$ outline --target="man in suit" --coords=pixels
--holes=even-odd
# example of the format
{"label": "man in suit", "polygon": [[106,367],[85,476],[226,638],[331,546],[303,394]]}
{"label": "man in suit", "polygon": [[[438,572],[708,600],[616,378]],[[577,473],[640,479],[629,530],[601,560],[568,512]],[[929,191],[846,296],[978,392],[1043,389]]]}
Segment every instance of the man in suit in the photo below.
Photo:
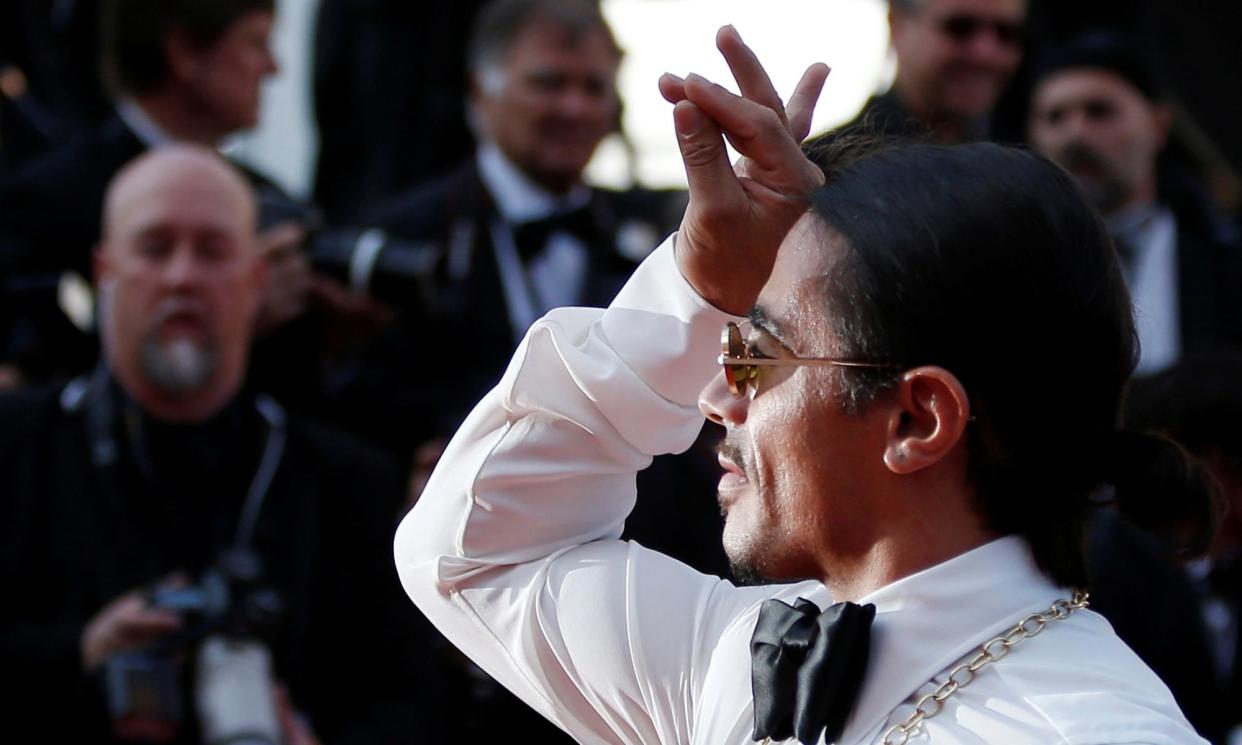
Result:
{"label": "man in suit", "polygon": [[[65,271],[89,278],[91,249],[98,243],[101,208],[107,184],[125,163],[149,148],[179,141],[214,147],[228,134],[254,126],[260,113],[260,84],[278,69],[267,44],[274,19],[273,0],[112,0],[105,9],[103,25],[106,75],[115,99],[115,113],[98,127],[7,176],[0,184],[0,261],[10,275],[42,279],[50,287]],[[33,379],[80,373],[94,357],[97,348],[87,320],[71,325],[48,292],[22,303],[11,313],[24,319],[8,331],[4,358],[17,362]],[[288,224],[265,234],[262,242],[272,261],[273,280],[263,306],[262,320],[273,328],[299,313],[309,274],[289,250],[302,236]],[[246,172],[264,200],[287,199],[274,184],[255,172]]]}
{"label": "man in suit", "polygon": [[1173,117],[1158,72],[1131,39],[1116,34],[1098,32],[1082,36],[1048,52],[1038,64],[1030,107],[1029,132],[1032,145],[1067,169],[1077,180],[1107,222],[1120,253],[1135,306],[1142,351],[1138,374],[1151,374],[1169,366],[1185,356],[1242,343],[1242,259],[1236,233],[1213,214],[1201,185],[1162,159]]}
{"label": "man in suit", "polygon": [[889,91],[871,97],[855,119],[840,129],[857,128],[899,135],[928,135],[938,142],[955,143],[985,139],[988,133],[988,117],[1021,60],[1023,30],[1027,11],[1027,0],[890,0],[888,15],[891,43],[897,59],[896,77]]}
{"label": "man in suit", "polygon": [[582,173],[602,139],[617,127],[619,108],[615,79],[621,53],[596,4],[580,0],[498,0],[482,10],[469,44],[469,112],[481,143],[476,154],[447,177],[394,198],[371,213],[372,220],[400,238],[425,242],[433,253],[426,301],[417,320],[419,338],[434,332],[454,355],[453,404],[445,410],[447,432],[482,390],[494,383],[518,340],[532,321],[552,306],[606,303],[649,247],[651,239],[672,229],[679,200],[663,193],[640,190],[618,192],[588,187]]}

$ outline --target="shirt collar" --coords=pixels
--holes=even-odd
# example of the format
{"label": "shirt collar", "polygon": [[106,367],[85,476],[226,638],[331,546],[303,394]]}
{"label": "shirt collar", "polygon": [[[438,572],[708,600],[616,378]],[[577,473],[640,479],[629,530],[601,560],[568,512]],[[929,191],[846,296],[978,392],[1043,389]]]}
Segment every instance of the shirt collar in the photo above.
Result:
{"label": "shirt collar", "polygon": [[1025,539],[1008,535],[886,586],[858,601],[875,604],[877,612],[872,634],[872,659],[855,711],[841,739],[844,743],[857,740],[881,724],[915,690],[982,643],[1020,621],[1026,614],[1047,608],[1057,599],[1070,596],[1070,592],[1053,584],[1036,565]]}
{"label": "shirt collar", "polygon": [[173,137],[157,123],[132,99],[124,99],[117,106],[117,113],[122,120],[144,145],[149,148],[153,148],[169,144],[176,141]]}
{"label": "shirt collar", "polygon": [[501,215],[507,223],[518,223],[542,218],[558,212],[567,211],[585,206],[590,199],[590,189],[582,183],[575,185],[565,196],[557,196],[540,187],[531,180],[493,143],[488,142],[481,144],[476,155],[481,178],[492,196]]}

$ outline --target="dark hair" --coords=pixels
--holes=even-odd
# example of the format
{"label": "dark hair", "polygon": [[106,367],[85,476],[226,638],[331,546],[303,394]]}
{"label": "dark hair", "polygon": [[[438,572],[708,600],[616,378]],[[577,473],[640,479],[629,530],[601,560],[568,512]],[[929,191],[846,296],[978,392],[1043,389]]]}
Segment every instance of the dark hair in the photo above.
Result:
{"label": "dark hair", "polygon": [[[1219,349],[1191,357],[1156,375],[1135,380],[1128,392],[1125,405],[1125,426],[1138,430],[1154,432],[1174,439],[1197,457],[1209,459],[1221,478],[1237,479],[1242,474],[1242,431],[1235,425],[1242,417],[1242,390],[1237,383],[1242,377],[1242,351]],[[1193,529],[1203,533],[1223,518],[1226,504],[1222,493],[1220,502],[1205,506],[1165,497],[1156,501],[1150,509],[1161,524],[1167,527],[1165,538],[1174,538]]]}
{"label": "dark hair", "polygon": [[[851,357],[911,365],[939,365],[955,374],[967,390],[974,419],[967,431],[970,476],[978,510],[993,531],[1026,537],[1042,569],[1061,585],[1086,585],[1083,551],[1084,523],[1092,494],[1104,480],[1132,483],[1132,473],[1145,473],[1154,453],[1185,459],[1171,441],[1116,432],[1124,386],[1136,363],[1138,348],[1129,297],[1108,232],[1068,175],[1046,159],[1028,151],[983,144],[948,147],[927,144],[861,147],[857,139],[812,154],[827,176],[827,185],[811,196],[812,211],[847,240],[846,257],[823,278],[829,314]],[[862,407],[896,380],[896,372],[845,371],[847,406]],[[1186,492],[1188,481],[1172,478],[1160,485]],[[1132,493],[1118,487],[1117,497],[1124,504]]]}
{"label": "dark hair", "polygon": [[168,72],[165,45],[170,35],[175,32],[183,33],[191,44],[205,48],[219,40],[231,24],[244,15],[258,11],[274,12],[275,0],[108,0],[103,17],[103,66],[105,79],[114,94],[145,94],[157,89],[167,80]]}
{"label": "dark hair", "polygon": [[1125,407],[1125,420],[1128,427],[1163,433],[1176,440],[1197,455],[1217,455],[1231,469],[1242,475],[1242,430],[1237,425],[1242,417],[1242,351],[1221,349],[1210,353],[1193,356],[1158,374],[1136,380],[1128,392]]}
{"label": "dark hair", "polygon": [[601,33],[618,58],[622,53],[597,3],[590,0],[496,0],[483,8],[475,22],[468,46],[468,68],[475,72],[502,59],[522,32],[535,23],[547,23],[563,29],[570,43],[575,44],[583,37],[592,32]]}

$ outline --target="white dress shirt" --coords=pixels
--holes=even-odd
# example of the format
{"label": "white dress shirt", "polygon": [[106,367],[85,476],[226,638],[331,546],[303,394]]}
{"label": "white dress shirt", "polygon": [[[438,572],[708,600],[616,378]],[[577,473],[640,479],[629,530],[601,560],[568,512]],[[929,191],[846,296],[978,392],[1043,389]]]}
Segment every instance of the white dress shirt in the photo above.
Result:
{"label": "white dress shirt", "polygon": [[1125,258],[1122,265],[1134,307],[1136,329],[1139,337],[1141,353],[1136,374],[1155,374],[1175,364],[1181,356],[1180,302],[1176,219],[1170,210],[1163,206],[1141,205],[1109,220],[1110,232],[1125,243],[1132,255]]}
{"label": "white dress shirt", "polygon": [[[405,589],[437,627],[488,672],[583,743],[734,745],[752,742],[749,640],[763,599],[806,597],[824,608],[832,599],[819,583],[741,588],[618,537],[635,500],[635,474],[657,455],[689,447],[703,422],[695,402],[700,389],[715,373],[723,314],[703,301],[681,277],[672,258],[671,239],[650,256],[608,309],[555,309],[531,328],[499,385],[473,411],[448,448],[420,500],[398,529],[394,557]],[[944,745],[1023,745],[1131,743],[1200,743],[1166,688],[1095,613],[1081,610],[1022,643],[946,701],[944,711],[926,721],[910,742]],[[1070,593],[1045,579],[1021,538],[1006,537],[887,586],[859,601],[877,606],[867,678],[840,743],[873,743],[909,714],[914,696],[931,689],[931,680],[986,640]]]}
{"label": "white dress shirt", "polygon": [[513,237],[512,226],[584,207],[590,201],[590,188],[580,183],[563,196],[553,195],[535,184],[492,143],[483,143],[476,153],[481,179],[491,195],[502,219],[489,226],[492,246],[499,266],[501,282],[516,338],[521,338],[536,319],[551,308],[580,303],[587,270],[588,250],[581,240],[563,231],[552,232],[541,252],[524,263],[519,255]]}

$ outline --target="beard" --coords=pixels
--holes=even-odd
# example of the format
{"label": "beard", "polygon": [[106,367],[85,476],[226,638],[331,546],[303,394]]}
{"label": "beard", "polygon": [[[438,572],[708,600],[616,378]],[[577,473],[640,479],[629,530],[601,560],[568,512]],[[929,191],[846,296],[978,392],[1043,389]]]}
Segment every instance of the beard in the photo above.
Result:
{"label": "beard", "polygon": [[183,337],[162,341],[153,335],[144,342],[142,349],[141,368],[145,378],[153,387],[165,394],[182,395],[199,391],[208,384],[217,368],[218,354],[214,346]]}
{"label": "beard", "polygon": [[[763,574],[758,564],[763,548],[753,545],[753,536],[739,536],[729,535],[726,526],[726,535],[724,539],[724,549],[735,584],[741,586],[770,584],[774,581]],[[740,468],[749,480],[754,472],[747,450],[730,440],[731,434],[717,445],[716,449],[719,454]],[[727,512],[722,504],[722,515],[727,518]]]}
{"label": "beard", "polygon": [[[1056,161],[1071,174],[1082,189],[1089,202],[1104,216],[1124,205],[1129,195],[1129,187],[1108,161],[1092,148],[1081,144],[1075,143],[1065,146],[1057,156]],[[1084,168],[1093,173],[1090,177],[1079,176],[1079,171]]]}
{"label": "beard", "polygon": [[753,563],[729,554],[728,559],[734,585],[739,586],[755,586],[777,584],[777,580],[764,576]]}

